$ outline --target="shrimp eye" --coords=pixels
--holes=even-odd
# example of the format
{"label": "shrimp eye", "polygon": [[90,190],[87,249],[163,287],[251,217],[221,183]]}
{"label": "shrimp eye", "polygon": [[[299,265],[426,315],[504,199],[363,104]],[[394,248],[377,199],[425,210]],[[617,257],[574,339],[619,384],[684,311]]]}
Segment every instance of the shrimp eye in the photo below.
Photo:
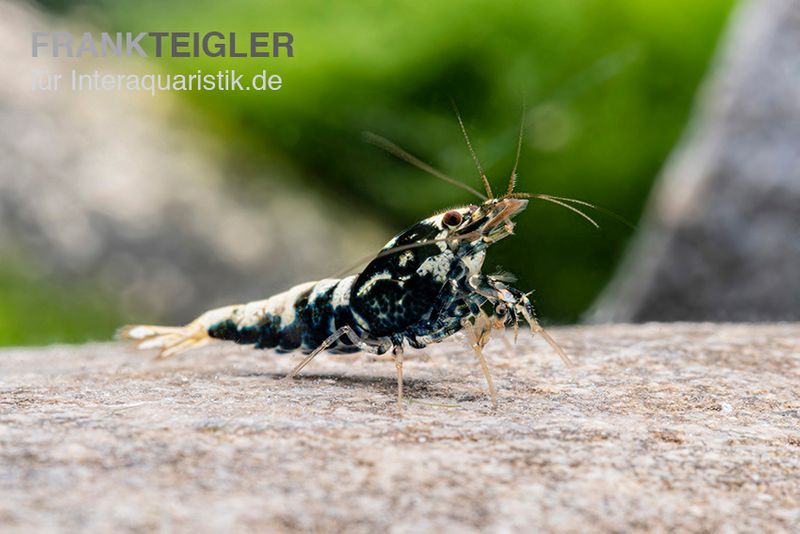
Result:
{"label": "shrimp eye", "polygon": [[456,227],[461,224],[462,220],[462,216],[460,212],[455,210],[453,210],[445,213],[443,217],[443,222],[446,226],[451,227]]}

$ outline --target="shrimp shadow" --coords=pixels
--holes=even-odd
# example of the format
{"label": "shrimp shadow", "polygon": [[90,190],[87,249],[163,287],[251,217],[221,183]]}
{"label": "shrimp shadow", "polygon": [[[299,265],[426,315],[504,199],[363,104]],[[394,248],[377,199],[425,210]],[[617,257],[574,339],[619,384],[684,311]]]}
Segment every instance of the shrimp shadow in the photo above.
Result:
{"label": "shrimp shadow", "polygon": [[[396,378],[387,376],[347,375],[327,373],[316,373],[310,372],[295,376],[294,378],[284,383],[290,386],[294,383],[299,384],[311,384],[322,381],[333,382],[337,386],[347,388],[366,388],[378,392],[395,394],[397,390]],[[437,391],[436,383],[428,379],[404,377],[404,392],[411,394],[424,395],[435,395]],[[266,372],[250,372],[236,375],[242,377],[258,377],[270,379],[276,381],[284,381],[286,373]]]}

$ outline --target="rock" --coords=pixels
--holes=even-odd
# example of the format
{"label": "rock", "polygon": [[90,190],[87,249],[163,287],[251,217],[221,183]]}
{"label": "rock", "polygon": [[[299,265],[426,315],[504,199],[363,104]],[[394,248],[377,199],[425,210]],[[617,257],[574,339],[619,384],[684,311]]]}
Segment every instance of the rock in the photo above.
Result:
{"label": "rock", "polygon": [[797,531],[800,526],[800,325],[651,324],[562,328],[552,330],[577,365],[566,369],[546,344],[525,334],[512,354],[496,339],[486,351],[501,395],[496,409],[487,401],[482,375],[469,350],[452,342],[409,354],[406,365],[408,405],[402,417],[396,415],[394,366],[391,361],[358,355],[318,357],[296,382],[280,381],[298,357],[220,344],[159,363],[118,343],[0,350],[0,528],[3,532],[168,530],[180,532],[325,530],[364,532],[437,530],[460,531]]}
{"label": "rock", "polygon": [[720,56],[701,95],[686,136],[667,165],[654,190],[642,226],[614,278],[588,317],[598,322],[666,320],[778,321],[800,319],[800,110],[800,3],[796,0],[752,0],[741,3],[722,46]]}

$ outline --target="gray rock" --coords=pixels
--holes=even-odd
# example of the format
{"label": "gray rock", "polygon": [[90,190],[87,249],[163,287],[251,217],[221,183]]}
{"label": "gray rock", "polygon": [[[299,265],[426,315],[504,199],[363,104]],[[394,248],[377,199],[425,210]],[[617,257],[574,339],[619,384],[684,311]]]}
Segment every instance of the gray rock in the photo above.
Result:
{"label": "gray rock", "polygon": [[713,72],[699,99],[690,128],[656,185],[642,227],[613,280],[588,317],[595,321],[698,320],[796,320],[800,318],[800,3],[796,0],[755,0],[742,3],[735,15]]}
{"label": "gray rock", "polygon": [[577,365],[568,370],[544,342],[523,333],[513,354],[495,339],[486,351],[499,391],[499,407],[492,410],[478,365],[467,347],[448,343],[408,355],[406,369],[408,404],[402,417],[396,415],[394,364],[360,355],[318,357],[295,382],[280,381],[298,357],[219,344],[162,362],[118,344],[0,350],[0,529],[4,532],[93,532],[146,531],[200,532],[331,531],[585,532],[590,531],[788,532],[800,529],[800,413],[796,388],[800,374],[800,324],[774,325],[649,324],[563,328],[552,330]]}

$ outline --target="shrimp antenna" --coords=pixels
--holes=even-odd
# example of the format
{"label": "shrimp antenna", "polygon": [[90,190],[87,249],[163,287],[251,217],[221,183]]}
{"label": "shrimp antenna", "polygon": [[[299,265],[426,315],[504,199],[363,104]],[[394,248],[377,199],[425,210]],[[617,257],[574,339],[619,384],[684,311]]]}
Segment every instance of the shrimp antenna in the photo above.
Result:
{"label": "shrimp antenna", "polygon": [[635,226],[625,218],[618,214],[608,209],[586,201],[552,195],[546,195],[553,199],[583,205],[610,216],[631,229],[635,230]]}
{"label": "shrimp antenna", "polygon": [[520,158],[524,132],[524,128],[526,112],[526,105],[524,97],[523,98],[522,109],[517,146],[514,166],[510,177],[506,195],[512,194],[516,185],[517,179],[517,171]]}
{"label": "shrimp antenna", "polygon": [[478,230],[467,233],[458,235],[454,235],[442,238],[427,240],[401,245],[394,246],[380,251],[376,254],[371,254],[360,259],[358,263],[349,267],[345,270],[339,272],[331,276],[334,278],[340,278],[350,273],[360,266],[375,259],[387,256],[410,249],[418,248],[442,242],[460,241],[477,237],[481,234]]}
{"label": "shrimp antenna", "polygon": [[484,201],[488,198],[472,187],[460,181],[445,174],[417,158],[394,143],[383,137],[371,132],[364,132],[363,136],[365,141],[378,147],[416,167],[446,182],[461,188],[476,196]]}
{"label": "shrimp antenna", "polygon": [[461,241],[475,238],[481,235],[480,231],[474,231],[463,234],[452,235],[447,237],[420,241],[403,245],[394,246],[387,249],[381,250],[378,254],[374,256],[376,259],[382,257],[406,250],[422,247],[437,243],[455,241]]}
{"label": "shrimp antenna", "polygon": [[473,147],[467,132],[460,113],[454,100],[450,99],[455,112],[458,122],[467,145],[468,149],[480,175],[488,197],[488,199],[493,199],[493,194],[489,182]]}
{"label": "shrimp antenna", "polygon": [[505,196],[505,198],[522,198],[541,199],[561,206],[579,215],[593,225],[597,229],[601,229],[598,223],[588,215],[579,209],[566,202],[573,201],[593,208],[596,207],[588,202],[542,194],[520,193],[512,193]]}

